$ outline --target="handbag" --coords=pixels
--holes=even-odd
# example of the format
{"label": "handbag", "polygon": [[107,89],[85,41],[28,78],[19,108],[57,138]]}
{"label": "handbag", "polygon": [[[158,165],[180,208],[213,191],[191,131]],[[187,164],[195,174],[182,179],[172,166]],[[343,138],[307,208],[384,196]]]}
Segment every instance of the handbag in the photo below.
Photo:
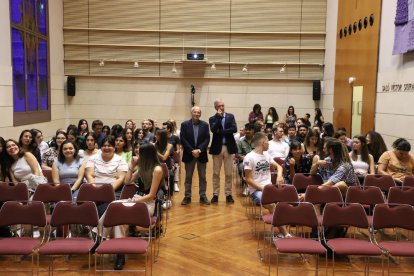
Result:
{"label": "handbag", "polygon": [[29,191],[33,192],[36,190],[37,186],[41,184],[45,184],[48,182],[46,178],[47,177],[41,176],[36,176],[38,175],[31,174],[29,178],[23,182],[27,185]]}

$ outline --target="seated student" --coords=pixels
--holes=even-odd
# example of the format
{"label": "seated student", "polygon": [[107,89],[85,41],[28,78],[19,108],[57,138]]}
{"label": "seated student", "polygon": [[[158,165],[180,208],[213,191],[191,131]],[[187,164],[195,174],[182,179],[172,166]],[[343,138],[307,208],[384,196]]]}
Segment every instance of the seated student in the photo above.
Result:
{"label": "seated student", "polygon": [[[112,185],[112,186],[118,197],[119,197],[123,184],[126,172],[128,171],[128,165],[121,156],[115,154],[115,141],[114,137],[110,135],[106,137],[102,140],[102,147],[100,152],[89,159],[86,164],[86,168],[85,175],[88,182],[94,185],[96,184]],[[101,216],[106,209],[107,205],[101,205],[104,206],[100,208],[98,204],[98,211]]]}
{"label": "seated student", "polygon": [[313,158],[313,155],[319,155],[321,150],[320,139],[319,133],[313,129],[309,129],[304,141],[302,145],[302,149],[304,154],[307,155],[311,155]]}
{"label": "seated student", "polygon": [[58,156],[58,153],[61,146],[64,141],[67,140],[67,136],[66,132],[59,130],[56,132],[55,139],[55,147],[50,147],[42,156],[42,169],[51,170],[53,164],[55,160]]}
{"label": "seated student", "polygon": [[85,164],[83,164],[83,159],[78,154],[78,149],[76,144],[71,141],[67,140],[62,143],[59,150],[57,160],[53,163],[52,168],[52,175],[53,183],[58,184],[66,185],[70,185],[73,197],[76,198],[79,191],[79,187],[84,181]]}
{"label": "seated student", "polygon": [[270,156],[272,158],[280,158],[284,160],[287,156],[289,152],[289,144],[287,143],[283,140],[284,134],[283,127],[279,126],[273,129],[273,138],[269,143],[268,149],[267,152]]}
{"label": "seated student", "polygon": [[393,150],[387,151],[383,153],[379,159],[378,174],[391,175],[397,184],[402,184],[405,176],[409,176],[413,175],[414,171],[414,157],[409,153],[411,149],[411,145],[406,139],[402,138],[398,138],[392,143]]}
{"label": "seated student", "polygon": [[342,130],[338,130],[334,135],[334,138],[338,139],[341,143],[345,145],[348,151],[349,152],[350,152],[352,148],[348,145],[347,139],[346,132]]}
{"label": "seated student", "polygon": [[349,153],[354,170],[359,180],[360,184],[363,184],[365,176],[368,174],[375,174],[375,167],[374,160],[372,155],[368,153],[368,148],[365,136],[360,135],[354,136],[352,146],[352,151]]}
{"label": "seated student", "polygon": [[296,136],[296,139],[302,143],[305,141],[306,136],[308,132],[308,127],[304,124],[300,124],[302,125],[298,125]]}
{"label": "seated student", "polygon": [[[292,183],[294,175],[297,173],[309,173],[312,165],[313,155],[304,155],[302,149],[301,143],[297,140],[293,140],[290,145],[290,148],[288,156],[285,161],[285,173],[284,177],[286,183]],[[315,157],[315,162],[317,160]]]}
{"label": "seated student", "polygon": [[319,187],[323,189],[326,186],[335,186],[339,188],[343,196],[345,196],[348,186],[354,185],[358,185],[358,180],[356,176],[351,162],[349,156],[348,152],[344,145],[337,139],[333,138],[327,138],[325,142],[323,149],[324,152],[327,157],[323,160],[317,160],[313,164],[311,169],[311,173],[315,174],[319,172],[325,182]]}
{"label": "seated student", "polygon": [[132,155],[132,151],[128,151],[127,139],[126,138],[122,133],[118,133],[115,137],[115,154],[119,155],[127,164],[130,162]]}
{"label": "seated student", "polygon": [[[260,204],[263,190],[266,185],[271,185],[271,175],[270,166],[273,166],[277,171],[277,185],[283,184],[283,168],[275,162],[266,152],[269,146],[269,142],[265,133],[261,132],[258,132],[253,135],[252,141],[254,148],[251,152],[246,155],[244,159],[244,167],[246,182],[247,182],[252,200],[258,205]],[[284,237],[293,237],[288,232],[285,227],[279,227],[279,230]],[[268,209],[270,213],[274,213],[274,204],[262,206],[267,209]]]}
{"label": "seated student", "polygon": [[386,145],[381,135],[377,132],[373,131],[369,131],[366,135],[367,145],[368,143],[368,149],[369,153],[373,156],[375,164],[377,165],[380,158],[382,154],[388,150]]}
{"label": "seated student", "polygon": [[237,144],[238,150],[238,154],[237,152],[236,157],[238,161],[238,168],[240,175],[243,170],[243,160],[246,155],[250,152],[252,151],[253,147],[252,140],[254,133],[254,128],[255,128],[253,123],[248,123],[244,125],[245,133],[245,134],[240,140]]}
{"label": "seated student", "polygon": [[287,138],[286,140],[290,145],[291,141],[296,139],[296,125],[292,124],[287,126]]}
{"label": "seated student", "polygon": [[[164,186],[163,170],[162,169],[159,160],[157,156],[157,152],[153,144],[149,143],[144,143],[139,148],[140,157],[132,159],[125,179],[127,185],[132,183],[136,180],[138,180],[138,192],[131,199],[121,200],[124,202],[144,202],[147,206],[150,217],[154,215],[155,207],[155,200],[160,187]],[[113,228],[113,234],[115,238],[127,237],[128,225],[123,225],[121,226],[117,226]],[[125,263],[125,254],[118,254],[115,262],[114,269],[117,270],[122,270]],[[105,237],[110,233],[112,229],[105,228],[103,235]],[[102,225],[105,215],[105,213],[99,220],[100,225]]]}

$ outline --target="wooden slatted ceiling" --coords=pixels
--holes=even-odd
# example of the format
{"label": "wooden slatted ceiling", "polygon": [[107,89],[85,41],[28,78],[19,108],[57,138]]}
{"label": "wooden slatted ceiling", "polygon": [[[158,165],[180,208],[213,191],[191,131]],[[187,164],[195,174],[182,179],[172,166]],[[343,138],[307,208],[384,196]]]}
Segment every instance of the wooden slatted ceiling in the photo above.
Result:
{"label": "wooden slatted ceiling", "polygon": [[[207,1],[179,0],[140,1],[134,0],[103,1],[95,0],[64,0],[64,11],[65,74],[77,75],[95,75],[134,76],[138,72],[130,65],[135,61],[141,61],[140,74],[151,77],[191,77],[191,70],[183,70],[181,64],[177,64],[177,73],[171,75],[171,61],[180,61],[186,58],[186,53],[196,51],[204,53],[208,62],[203,77],[242,78],[278,78],[319,79],[323,78],[323,70],[316,64],[324,64],[326,0],[298,0],[260,1],[234,0],[230,1],[216,0]],[[301,68],[290,65],[289,74],[275,76],[281,63],[300,63],[304,63]],[[254,64],[248,74],[241,74],[241,67],[245,63]],[[210,72],[208,68],[212,62],[217,63],[218,69]],[[104,68],[97,65],[99,60],[107,60]],[[268,65],[275,62],[275,66]]]}

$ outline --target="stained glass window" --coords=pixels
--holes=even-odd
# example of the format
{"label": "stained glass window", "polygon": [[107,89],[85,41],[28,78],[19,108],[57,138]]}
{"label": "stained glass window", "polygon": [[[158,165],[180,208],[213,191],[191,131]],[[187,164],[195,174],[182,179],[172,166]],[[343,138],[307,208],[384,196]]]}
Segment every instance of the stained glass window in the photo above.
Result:
{"label": "stained glass window", "polygon": [[14,125],[19,125],[45,121],[50,120],[50,98],[49,93],[50,89],[49,78],[48,22],[48,0],[10,0],[11,39],[12,47],[13,89]]}

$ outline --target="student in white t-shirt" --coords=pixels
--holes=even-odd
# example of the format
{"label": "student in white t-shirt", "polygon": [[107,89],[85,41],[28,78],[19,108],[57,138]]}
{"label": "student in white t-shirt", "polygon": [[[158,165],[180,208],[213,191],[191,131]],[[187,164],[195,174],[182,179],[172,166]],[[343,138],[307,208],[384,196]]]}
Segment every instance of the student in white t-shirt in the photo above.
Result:
{"label": "student in white t-shirt", "polygon": [[[265,133],[261,132],[258,132],[254,134],[252,141],[254,148],[251,152],[246,155],[243,162],[246,181],[248,185],[252,199],[256,204],[260,205],[263,190],[266,185],[272,185],[271,180],[271,175],[270,166],[273,166],[277,172],[277,184],[279,185],[284,183],[282,167],[273,160],[266,151],[269,146],[269,142]],[[293,237],[288,232],[285,227],[279,227],[279,231],[286,237]],[[273,203],[269,205],[264,205],[263,207],[269,210],[270,213],[273,213],[275,207]]]}
{"label": "student in white t-shirt", "polygon": [[285,142],[283,138],[284,134],[284,132],[283,127],[279,127],[274,128],[273,131],[273,138],[269,143],[268,147],[267,152],[272,158],[280,158],[284,160],[288,155],[289,153],[289,144]]}

